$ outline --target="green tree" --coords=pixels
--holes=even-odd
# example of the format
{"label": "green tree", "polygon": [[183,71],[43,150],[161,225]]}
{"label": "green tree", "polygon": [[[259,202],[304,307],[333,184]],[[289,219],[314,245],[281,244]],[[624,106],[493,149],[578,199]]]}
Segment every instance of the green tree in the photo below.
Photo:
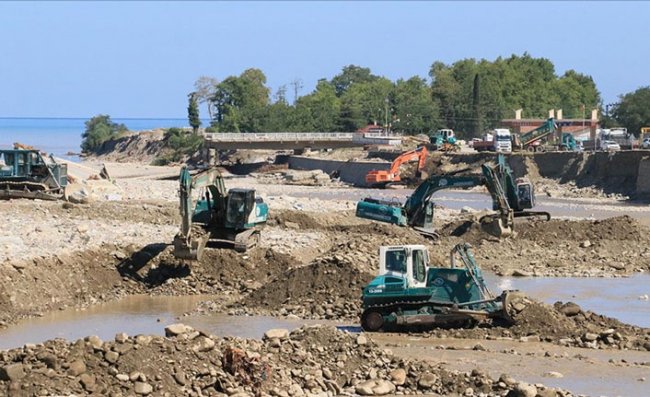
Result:
{"label": "green tree", "polygon": [[[390,80],[382,77],[376,77],[370,81],[362,82],[351,85],[341,96],[341,125],[344,131],[354,131],[368,124],[378,124],[383,125],[388,118],[389,123],[392,119],[393,105],[391,99],[393,95],[394,85]],[[386,102],[388,99],[388,107]]]}
{"label": "green tree", "polygon": [[564,75],[557,80],[556,84],[556,90],[559,96],[558,108],[563,110],[564,117],[569,118],[583,118],[582,105],[587,109],[598,107],[601,101],[600,96],[592,77],[577,72],[573,70],[567,70]]}
{"label": "green tree", "polygon": [[164,146],[169,149],[167,150],[153,161],[155,165],[165,165],[174,162],[182,161],[185,156],[191,156],[203,147],[204,140],[200,135],[188,132],[180,128],[173,127],[166,130],[164,137]]}
{"label": "green tree", "polygon": [[263,129],[264,119],[269,102],[269,89],[266,85],[266,77],[260,69],[248,69],[239,76],[230,76],[217,85],[214,96],[210,99],[215,109],[213,123],[220,131],[235,132],[258,132]]}
{"label": "green tree", "polygon": [[193,130],[194,134],[198,134],[198,130],[201,125],[201,121],[200,119],[197,98],[197,93],[193,92],[188,95],[189,102],[188,105],[188,119],[189,123]]}
{"label": "green tree", "polygon": [[279,87],[275,95],[275,102],[269,105],[266,114],[266,119],[263,128],[264,131],[269,132],[292,131],[292,126],[294,122],[294,107],[289,105],[286,98],[286,86]]}
{"label": "green tree", "polygon": [[638,136],[641,128],[650,126],[650,86],[646,86],[638,89],[633,92],[621,95],[619,104],[614,109],[613,116],[616,121],[630,132]]}
{"label": "green tree", "polygon": [[310,94],[299,98],[296,105],[296,123],[294,126],[294,130],[304,131],[327,132],[337,131],[339,127],[340,101],[336,95],[334,86],[322,78],[318,83],[315,90]]}
{"label": "green tree", "polygon": [[118,134],[127,131],[127,127],[123,124],[119,124],[112,122],[110,116],[101,114],[93,117],[85,122],[85,130],[82,134],[82,139],[81,148],[84,153],[91,153],[97,150],[105,142],[118,136]]}
{"label": "green tree", "polygon": [[569,70],[559,79],[555,73],[554,66],[550,60],[543,58],[535,58],[524,52],[522,56],[513,55],[507,58],[498,58],[493,61],[468,59],[460,60],[449,66],[437,61],[432,64],[429,74],[431,78],[431,96],[440,109],[440,115],[447,127],[460,131],[470,131],[477,135],[485,127],[492,128],[498,126],[502,119],[513,117],[515,109],[523,108],[525,117],[546,117],[549,109],[565,109],[565,115],[575,117],[581,105],[596,106],[600,101],[600,96],[591,77]]}
{"label": "green tree", "polygon": [[394,131],[412,135],[429,132],[440,127],[438,118],[439,114],[439,110],[432,100],[430,87],[425,80],[415,75],[407,80],[401,79],[397,80],[392,97],[392,101],[394,106],[393,125]]}
{"label": "green tree", "polygon": [[480,74],[476,72],[473,84],[473,106],[474,124],[475,122],[474,131],[474,135],[481,134],[482,130],[482,120],[483,116],[480,105],[481,101],[480,94]]}
{"label": "green tree", "polygon": [[335,88],[336,95],[340,97],[352,87],[353,85],[363,83],[369,83],[379,78],[372,74],[369,68],[366,68],[354,65],[350,65],[343,67],[342,72],[332,78],[331,82]]}

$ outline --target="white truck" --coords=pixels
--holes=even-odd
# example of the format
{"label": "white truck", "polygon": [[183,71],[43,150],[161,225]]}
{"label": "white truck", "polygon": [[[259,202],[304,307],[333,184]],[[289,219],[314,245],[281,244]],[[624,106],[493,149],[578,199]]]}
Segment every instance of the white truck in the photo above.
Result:
{"label": "white truck", "polygon": [[477,141],[473,142],[473,149],[479,152],[486,151],[505,153],[512,153],[512,148],[511,133],[509,129],[496,129],[484,134],[481,141]]}
{"label": "white truck", "polygon": [[[628,133],[627,128],[618,127],[610,129],[598,129],[598,149],[607,151],[624,149],[625,150],[633,149],[638,147],[639,143],[632,134]],[[619,147],[616,149],[616,143]]]}

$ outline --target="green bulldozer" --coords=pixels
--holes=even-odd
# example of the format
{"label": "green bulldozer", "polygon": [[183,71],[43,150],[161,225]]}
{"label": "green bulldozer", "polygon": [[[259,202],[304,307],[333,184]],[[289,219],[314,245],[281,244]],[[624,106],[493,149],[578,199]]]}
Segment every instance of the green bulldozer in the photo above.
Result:
{"label": "green bulldozer", "polygon": [[0,199],[13,199],[22,198],[48,200],[57,200],[64,197],[64,191],[68,181],[67,174],[67,164],[59,163],[52,157],[44,157],[39,150],[25,149],[10,149],[8,150],[0,150]]}
{"label": "green bulldozer", "polygon": [[512,302],[522,295],[516,291],[506,291],[497,296],[493,295],[488,288],[473,255],[469,243],[455,245],[451,252],[450,267],[429,267],[428,251],[424,245],[381,246],[379,250],[380,254],[379,273],[363,290],[363,311],[361,317],[361,326],[366,331],[400,331],[418,327],[457,327],[472,326],[480,323],[493,322],[508,324],[513,322],[511,311]]}

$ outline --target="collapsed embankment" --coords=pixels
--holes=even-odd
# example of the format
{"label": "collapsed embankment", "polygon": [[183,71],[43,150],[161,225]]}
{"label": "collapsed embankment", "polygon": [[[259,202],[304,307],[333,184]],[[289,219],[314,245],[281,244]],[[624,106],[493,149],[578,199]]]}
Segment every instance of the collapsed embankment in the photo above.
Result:
{"label": "collapsed embankment", "polygon": [[[526,153],[522,154],[516,153],[507,156],[507,160],[516,177],[526,176],[534,182],[543,184],[545,179],[580,189],[596,188],[607,194],[628,196],[635,199],[642,199],[650,196],[650,152],[644,151],[623,151],[621,152],[586,152],[578,153],[570,152]],[[439,174],[467,169],[477,172],[483,163],[496,160],[496,153],[483,153],[467,154],[463,153],[448,155],[437,154],[432,157],[429,173]],[[577,190],[575,194],[579,197],[581,192]]]}

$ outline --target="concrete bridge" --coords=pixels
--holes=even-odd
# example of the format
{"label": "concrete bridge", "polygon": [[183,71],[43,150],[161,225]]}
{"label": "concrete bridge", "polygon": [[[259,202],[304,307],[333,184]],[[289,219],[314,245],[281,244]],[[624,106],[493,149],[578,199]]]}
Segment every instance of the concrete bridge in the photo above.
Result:
{"label": "concrete bridge", "polygon": [[303,150],[307,148],[316,150],[363,146],[368,145],[399,145],[401,141],[401,136],[391,134],[375,133],[324,132],[269,132],[267,133],[204,133],[206,148],[218,150],[247,149],[292,150]]}

